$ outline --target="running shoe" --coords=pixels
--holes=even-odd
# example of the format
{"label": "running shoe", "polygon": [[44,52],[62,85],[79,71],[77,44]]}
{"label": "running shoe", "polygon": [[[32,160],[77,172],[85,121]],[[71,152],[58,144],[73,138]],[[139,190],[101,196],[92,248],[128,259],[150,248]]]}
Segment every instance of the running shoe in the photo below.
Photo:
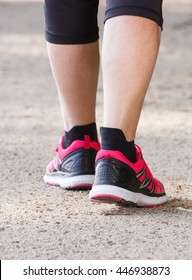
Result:
{"label": "running shoe", "polygon": [[89,194],[89,198],[93,201],[113,203],[117,203],[121,205],[130,206],[139,206],[143,207],[152,206],[157,206],[163,204],[167,202],[168,198],[165,193],[164,187],[161,182],[154,178],[146,163],[143,158],[141,150],[139,146],[135,145],[136,149],[136,153],[137,159],[136,163],[130,162],[121,152],[112,150],[100,150],[97,155],[96,160],[96,171],[95,180],[92,189]]}
{"label": "running shoe", "polygon": [[60,143],[56,149],[56,154],[54,158],[47,166],[46,171],[44,177],[44,181],[50,185],[59,186],[66,189],[82,190],[87,189],[91,189],[92,185],[94,181],[95,173],[95,160],[97,152],[100,148],[99,142],[91,141],[89,136],[84,136],[84,140],[77,140],[73,141],[71,145],[67,148],[63,148],[62,143],[64,143],[64,136],[62,136],[60,142]]}

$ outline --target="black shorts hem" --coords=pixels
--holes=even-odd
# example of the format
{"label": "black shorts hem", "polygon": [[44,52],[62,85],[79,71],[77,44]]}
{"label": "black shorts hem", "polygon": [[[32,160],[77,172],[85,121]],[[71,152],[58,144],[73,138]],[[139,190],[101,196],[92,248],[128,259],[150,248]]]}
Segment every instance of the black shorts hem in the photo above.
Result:
{"label": "black shorts hem", "polygon": [[73,44],[85,44],[92,43],[98,41],[99,37],[98,32],[95,32],[94,34],[82,36],[62,36],[49,33],[51,32],[45,31],[45,38],[49,43],[58,44],[68,45]]}
{"label": "black shorts hem", "polygon": [[146,18],[155,21],[163,30],[163,19],[159,14],[152,10],[145,9],[145,8],[132,7],[128,7],[122,6],[124,7],[118,7],[112,8],[107,10],[105,14],[105,18],[104,22],[113,17],[125,15],[133,16],[137,16]]}

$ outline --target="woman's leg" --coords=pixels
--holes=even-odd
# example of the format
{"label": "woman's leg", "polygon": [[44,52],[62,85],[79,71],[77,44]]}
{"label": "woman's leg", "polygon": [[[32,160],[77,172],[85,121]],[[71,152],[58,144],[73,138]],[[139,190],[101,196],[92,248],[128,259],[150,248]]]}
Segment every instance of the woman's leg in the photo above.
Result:
{"label": "woman's leg", "polygon": [[98,0],[90,0],[86,2],[85,0],[45,0],[45,10],[46,34],[48,53],[53,74],[58,91],[65,132],[65,136],[62,136],[60,143],[56,150],[55,158],[47,165],[44,181],[52,185],[58,185],[64,188],[77,189],[86,189],[91,187],[93,183],[95,171],[94,167],[96,154],[100,147],[97,138],[97,133],[95,121],[95,109],[99,62],[98,31],[97,20]]}
{"label": "woman's leg", "polygon": [[145,95],[149,85],[155,64],[159,48],[161,32],[163,22],[162,13],[162,0],[149,0],[145,1],[139,0],[107,0],[103,45],[102,58],[104,89],[104,127],[120,128],[125,135],[128,141],[134,140],[139,119]]}
{"label": "woman's leg", "polygon": [[149,85],[155,64],[159,48],[161,30],[159,25],[162,23],[161,10],[161,0],[150,0],[146,1],[136,0],[108,0],[108,6],[107,13],[109,16],[105,24],[102,59],[104,91],[104,126],[101,130],[101,146],[102,150],[97,154],[96,173],[95,183],[90,193],[90,199],[95,200],[111,202],[117,202],[125,204],[134,204],[138,206],[153,206],[165,203],[167,200],[163,185],[157,180],[153,176],[143,158],[141,150],[134,142],[135,136],[140,115],[145,95]]}
{"label": "woman's leg", "polygon": [[98,75],[99,63],[99,55],[98,42],[92,42],[94,43],[75,45],[60,45],[49,43],[47,43],[49,57],[52,70],[58,91],[65,132],[69,130],[73,127],[79,125],[86,125],[95,122],[95,107]]}
{"label": "woman's leg", "polygon": [[103,67],[104,95],[104,127],[113,127],[121,129],[124,133],[128,141],[134,140],[139,119],[145,95],[151,79],[157,56],[159,47],[161,30],[159,26],[153,21],[142,17],[128,16],[119,16],[111,19],[106,22],[105,27],[103,45],[102,63]]}

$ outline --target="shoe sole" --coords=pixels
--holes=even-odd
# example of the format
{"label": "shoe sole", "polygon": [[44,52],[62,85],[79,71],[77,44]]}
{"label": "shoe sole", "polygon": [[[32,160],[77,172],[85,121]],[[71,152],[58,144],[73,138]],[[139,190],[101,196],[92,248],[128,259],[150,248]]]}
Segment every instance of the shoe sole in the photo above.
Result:
{"label": "shoe sole", "polygon": [[63,177],[56,174],[54,176],[52,175],[45,174],[43,178],[44,182],[52,186],[60,186],[61,188],[75,190],[90,190],[92,187],[94,180],[95,175],[82,175],[64,178]]}
{"label": "shoe sole", "polygon": [[150,197],[140,193],[131,192],[131,191],[121,188],[117,186],[109,185],[93,185],[92,189],[89,194],[89,198],[91,201],[107,203],[116,203],[120,205],[127,206],[149,207],[151,207],[158,206],[164,204],[169,200],[168,195],[164,195],[160,197]]}

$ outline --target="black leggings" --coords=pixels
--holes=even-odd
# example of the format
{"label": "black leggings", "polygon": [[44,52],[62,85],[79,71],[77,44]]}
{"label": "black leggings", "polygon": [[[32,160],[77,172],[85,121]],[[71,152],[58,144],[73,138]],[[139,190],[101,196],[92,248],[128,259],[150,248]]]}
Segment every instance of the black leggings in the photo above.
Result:
{"label": "black leggings", "polygon": [[[45,0],[44,8],[45,14],[46,40],[51,43],[58,44],[81,44],[90,43],[98,40],[99,37],[98,32],[98,28],[97,17],[99,0]],[[144,17],[154,21],[162,28],[163,23],[162,12],[162,4],[163,0],[106,0],[106,4],[105,21],[112,17],[123,15],[127,15],[138,16]]]}

